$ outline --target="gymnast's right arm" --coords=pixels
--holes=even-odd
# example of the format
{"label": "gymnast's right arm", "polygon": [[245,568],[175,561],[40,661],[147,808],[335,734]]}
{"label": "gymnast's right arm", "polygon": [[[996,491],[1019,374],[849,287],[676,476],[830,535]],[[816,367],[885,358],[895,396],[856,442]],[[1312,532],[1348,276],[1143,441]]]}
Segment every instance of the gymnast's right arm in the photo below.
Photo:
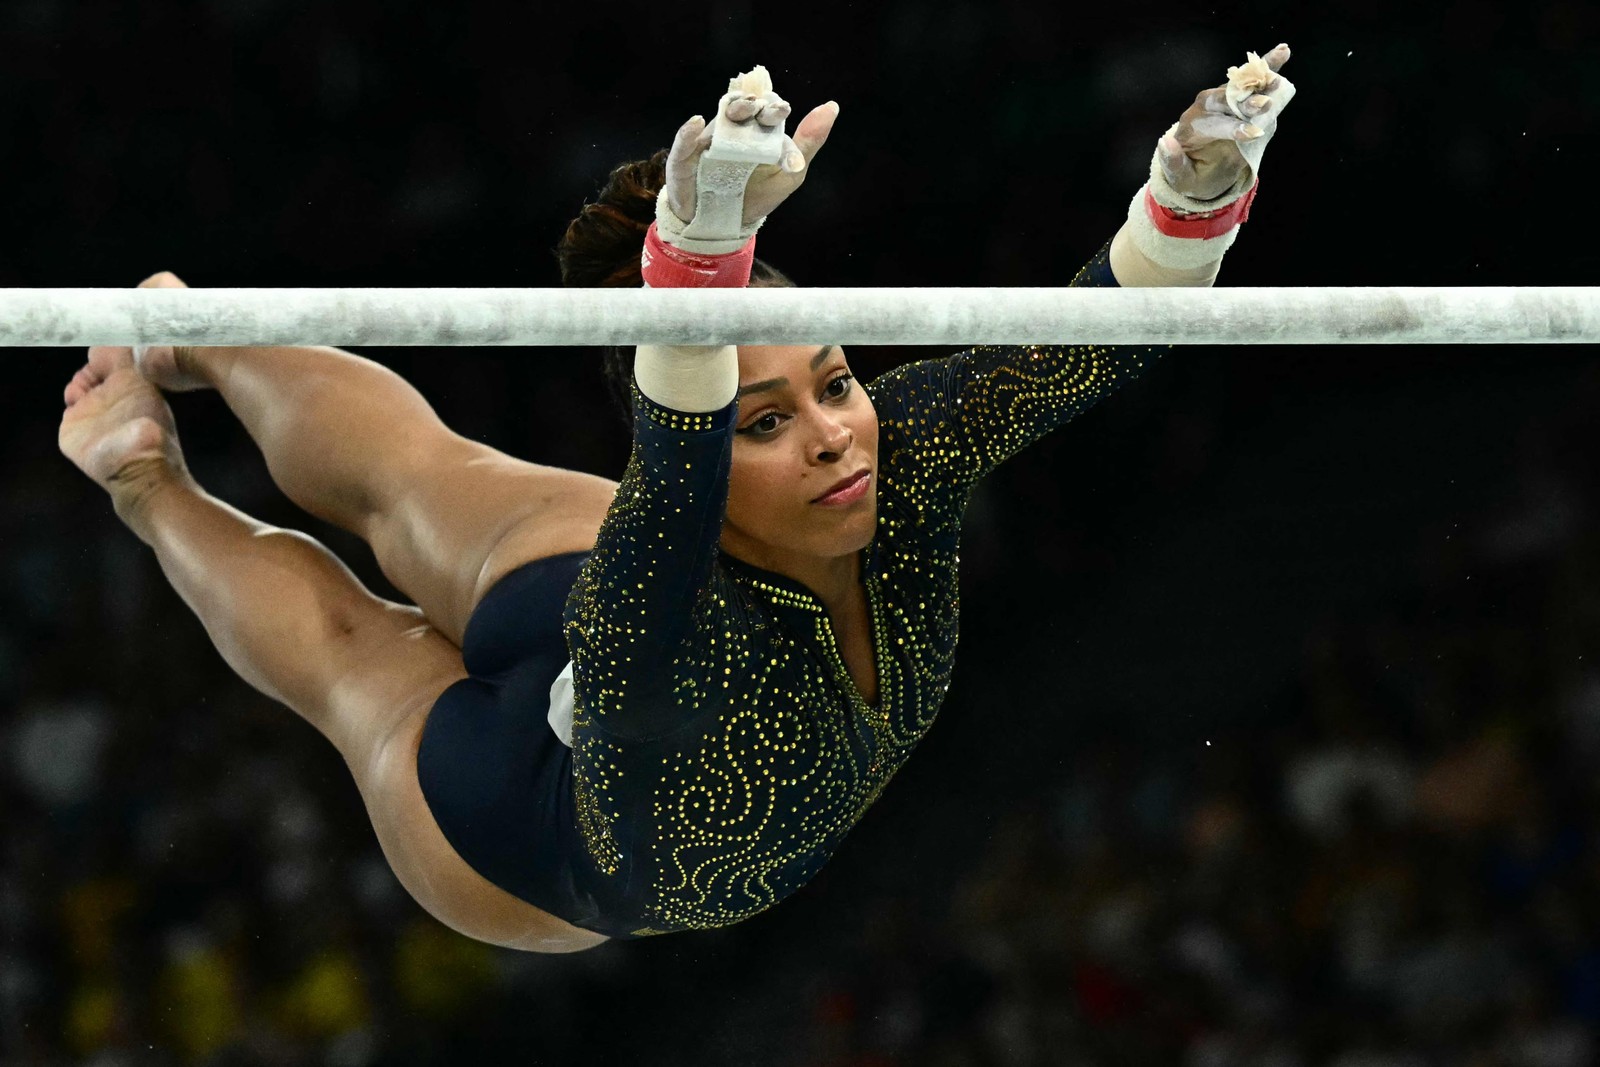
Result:
{"label": "gymnast's right arm", "polygon": [[[634,450],[597,542],[567,605],[567,637],[574,664],[575,735],[591,730],[621,740],[648,740],[674,731],[692,720],[694,688],[707,680],[695,677],[683,655],[698,645],[695,638],[727,605],[717,603],[710,579],[717,555],[726,496],[739,376],[736,347],[642,345],[634,361]],[[779,164],[758,166],[742,186],[697,182],[700,160],[712,139],[712,128],[698,115],[681,126],[667,159],[665,180],[642,258],[644,281],[651,287],[743,287],[749,280],[756,230],[772,210],[798,188],[831,129],[838,105],[829,103],[814,109],[783,142]],[[773,128],[790,113],[760,67],[732,83],[718,107],[730,123]]]}

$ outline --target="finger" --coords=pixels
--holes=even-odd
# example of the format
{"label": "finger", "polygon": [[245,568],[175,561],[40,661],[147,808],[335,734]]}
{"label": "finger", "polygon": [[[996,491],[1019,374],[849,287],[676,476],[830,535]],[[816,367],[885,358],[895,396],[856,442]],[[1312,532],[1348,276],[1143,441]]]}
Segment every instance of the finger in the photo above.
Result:
{"label": "finger", "polygon": [[1262,57],[1272,71],[1276,72],[1280,70],[1289,59],[1291,54],[1288,43],[1281,43],[1272,50]]}
{"label": "finger", "polygon": [[681,126],[668,153],[665,170],[669,206],[675,215],[685,223],[692,221],[696,197],[696,160],[710,143],[709,133],[703,116],[697,115],[692,117]]}
{"label": "finger", "polygon": [[781,169],[785,172],[791,174],[797,174],[805,170],[808,162],[806,157],[790,137],[785,136],[783,153],[780,162]]}
{"label": "finger", "polygon": [[[1222,115],[1206,114],[1195,119],[1190,125],[1188,135],[1183,140],[1186,148],[1192,149],[1208,141],[1223,140],[1249,140],[1260,135],[1259,128],[1247,123],[1242,122],[1230,112]],[[1248,128],[1259,132],[1244,137],[1239,135]]]}
{"label": "finger", "polygon": [[766,127],[774,127],[783,123],[791,113],[792,109],[789,103],[780,99],[774,99],[766,102],[760,111],[755,116],[757,123]]}
{"label": "finger", "polygon": [[840,111],[837,101],[830,101],[812,110],[800,123],[794,132],[791,143],[803,156],[805,163],[810,164],[828,138]]}
{"label": "finger", "polygon": [[1157,153],[1158,160],[1169,185],[1175,188],[1188,184],[1194,175],[1194,167],[1179,141],[1169,133],[1159,138]]}
{"label": "finger", "polygon": [[747,121],[761,109],[763,102],[752,96],[747,95],[730,101],[725,109],[724,114],[730,121],[737,122]]}
{"label": "finger", "polygon": [[1232,113],[1227,101],[1227,87],[1223,86],[1204,91],[1196,97],[1196,102],[1205,112],[1213,114],[1228,114]]}
{"label": "finger", "polygon": [[667,164],[669,170],[675,165],[691,162],[703,150],[709,139],[702,136],[707,130],[706,119],[700,115],[695,115],[685,122],[676,134],[668,155]]}
{"label": "finger", "polygon": [[1194,103],[1179,120],[1181,124],[1186,123],[1198,127],[1206,127],[1206,137],[1225,137],[1229,135],[1227,131],[1218,127],[1215,122],[1207,124],[1206,120],[1213,117],[1225,119],[1230,122],[1238,122],[1242,116],[1235,114],[1228,100],[1228,86],[1222,86],[1204,91],[1197,95]]}

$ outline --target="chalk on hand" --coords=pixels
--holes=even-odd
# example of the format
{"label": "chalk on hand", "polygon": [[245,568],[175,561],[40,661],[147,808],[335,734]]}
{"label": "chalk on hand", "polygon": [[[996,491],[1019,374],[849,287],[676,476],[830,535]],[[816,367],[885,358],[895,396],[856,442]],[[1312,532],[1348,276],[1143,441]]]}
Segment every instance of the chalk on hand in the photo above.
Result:
{"label": "chalk on hand", "polygon": [[1275,75],[1264,59],[1254,52],[1247,52],[1247,61],[1244,65],[1228,67],[1228,84],[1225,89],[1226,101],[1233,114],[1241,120],[1249,117],[1244,110],[1244,104],[1253,96],[1264,91]]}
{"label": "chalk on hand", "polygon": [[705,151],[703,158],[757,164],[779,165],[784,151],[784,122],[768,127],[756,121],[737,123],[725,117],[729,104],[747,95],[760,97],[772,92],[772,81],[765,67],[758,64],[750,71],[730,80],[728,93],[723,97],[712,125],[712,142]]}

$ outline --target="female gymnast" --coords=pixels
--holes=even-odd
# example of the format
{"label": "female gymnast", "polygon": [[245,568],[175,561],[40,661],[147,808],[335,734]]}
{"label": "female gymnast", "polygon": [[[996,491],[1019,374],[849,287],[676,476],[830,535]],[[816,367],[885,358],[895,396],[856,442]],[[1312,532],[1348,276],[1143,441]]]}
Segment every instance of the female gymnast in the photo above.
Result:
{"label": "female gymnast", "polygon": [[[93,348],[65,391],[60,450],[103,488],[240,677],[316,725],[347,760],[393,871],[424,908],[459,932],[503,947],[574,952],[616,938],[727,925],[762,911],[812,878],[928,729],[948,687],[956,638],[956,551],[962,512],[975,482],[1004,458],[1107,394],[1152,358],[1148,350],[1030,347],[981,349],[897,368],[863,389],[837,345],[638,348],[630,370],[636,446],[621,482],[522,462],[450,432],[416,391],[379,364],[329,348]],[[654,160],[617,168],[599,200],[572,223],[558,251],[567,285],[733,285],[789,283],[753,257],[754,229],[801,184],[839,113],[824,103],[783,136],[788,107],[759,68],[732,83],[711,126],[696,116]],[[1253,198],[1262,151],[1294,89],[1278,72],[1290,55],[1283,45],[1230,71],[1228,84],[1202,93],[1158,142],[1148,181],[1131,202],[1126,223],[1073,285],[1209,285]],[[298,506],[369,541],[385,574],[416,606],[378,599],[312,537],[262,524],[205,492],[188,472],[164,391],[216,388],[263,452],[274,480]],[[706,149],[717,139],[776,142],[778,163],[740,170]],[[182,286],[164,273],[145,286]]]}

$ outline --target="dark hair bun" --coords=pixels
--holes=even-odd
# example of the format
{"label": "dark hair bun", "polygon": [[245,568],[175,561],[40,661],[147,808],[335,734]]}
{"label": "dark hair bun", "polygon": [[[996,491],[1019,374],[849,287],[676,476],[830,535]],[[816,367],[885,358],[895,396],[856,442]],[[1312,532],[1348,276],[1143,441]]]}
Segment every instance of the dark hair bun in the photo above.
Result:
{"label": "dark hair bun", "polygon": [[649,226],[655,220],[657,196],[665,181],[666,148],[643,160],[628,162],[613,169],[595,202],[587,204],[570,224],[556,249],[563,287],[614,287],[637,288],[643,284],[640,272],[640,258]]}

